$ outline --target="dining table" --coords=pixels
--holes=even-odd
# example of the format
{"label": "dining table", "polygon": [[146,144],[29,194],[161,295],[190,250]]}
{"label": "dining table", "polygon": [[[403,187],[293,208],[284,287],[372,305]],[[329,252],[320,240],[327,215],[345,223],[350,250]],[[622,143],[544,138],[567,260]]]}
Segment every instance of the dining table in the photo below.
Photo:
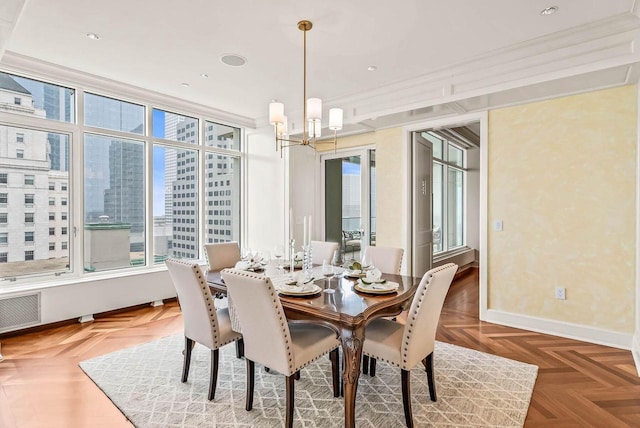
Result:
{"label": "dining table", "polygon": [[[351,428],[355,427],[355,415],[356,395],[361,366],[363,345],[365,338],[365,327],[371,320],[382,317],[392,317],[398,315],[409,306],[421,279],[403,275],[383,274],[382,277],[388,282],[398,283],[397,291],[386,294],[373,294],[356,290],[357,277],[350,277],[342,273],[328,277],[323,277],[322,272],[317,267],[312,270],[311,277],[318,278],[313,281],[320,289],[316,294],[305,296],[291,296],[279,293],[279,297],[288,320],[311,322],[325,325],[336,331],[340,338],[343,358],[343,371],[344,415],[345,427]],[[226,287],[219,271],[208,271],[205,277],[213,294],[226,295]],[[264,273],[268,276],[273,276],[273,281],[287,274],[268,269]]]}

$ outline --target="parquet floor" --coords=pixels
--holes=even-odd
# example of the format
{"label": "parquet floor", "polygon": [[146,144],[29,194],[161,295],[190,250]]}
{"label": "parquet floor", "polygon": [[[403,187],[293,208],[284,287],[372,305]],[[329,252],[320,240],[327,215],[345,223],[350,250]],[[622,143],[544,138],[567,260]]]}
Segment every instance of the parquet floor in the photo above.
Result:
{"label": "parquet floor", "polygon": [[[538,365],[540,369],[525,427],[640,427],[640,384],[630,352],[491,324],[478,321],[478,272],[474,271],[455,280],[445,302],[437,338],[443,341]],[[0,428],[60,427],[124,427],[131,426],[110,401],[77,366],[79,361],[178,332],[182,329],[179,309],[175,300],[161,307],[136,309],[96,318],[93,323],[68,325],[11,337],[0,337],[4,359],[0,364]]]}

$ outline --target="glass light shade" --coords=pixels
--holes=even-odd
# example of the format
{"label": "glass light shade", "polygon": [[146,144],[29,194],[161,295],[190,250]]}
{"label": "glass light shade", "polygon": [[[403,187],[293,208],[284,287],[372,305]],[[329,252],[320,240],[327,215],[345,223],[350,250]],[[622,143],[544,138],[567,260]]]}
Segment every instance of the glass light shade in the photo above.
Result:
{"label": "glass light shade", "polygon": [[315,122],[309,121],[308,123],[309,129],[308,133],[310,138],[319,138],[321,135],[321,122]]}
{"label": "glass light shade", "polygon": [[269,105],[269,120],[270,124],[274,125],[279,124],[284,124],[284,104],[280,102],[271,102]]}
{"label": "glass light shade", "polygon": [[274,126],[276,126],[276,132],[279,137],[283,137],[283,136],[287,135],[288,124],[287,123],[287,118],[285,115],[282,123],[278,123]]}
{"label": "glass light shade", "polygon": [[339,108],[332,108],[329,112],[329,129],[334,130],[341,130],[343,125],[343,110]]}
{"label": "glass light shade", "polygon": [[322,103],[321,99],[317,98],[308,98],[307,101],[307,120],[311,122],[320,122],[322,115]]}

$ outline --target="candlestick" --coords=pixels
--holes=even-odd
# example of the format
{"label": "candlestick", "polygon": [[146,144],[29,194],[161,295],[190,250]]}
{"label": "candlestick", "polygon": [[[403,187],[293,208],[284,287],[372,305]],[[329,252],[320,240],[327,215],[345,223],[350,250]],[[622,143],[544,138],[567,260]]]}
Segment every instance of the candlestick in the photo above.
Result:
{"label": "candlestick", "polygon": [[305,246],[308,245],[308,231],[307,226],[308,228],[307,216],[304,216],[303,219],[303,244],[301,245]]}

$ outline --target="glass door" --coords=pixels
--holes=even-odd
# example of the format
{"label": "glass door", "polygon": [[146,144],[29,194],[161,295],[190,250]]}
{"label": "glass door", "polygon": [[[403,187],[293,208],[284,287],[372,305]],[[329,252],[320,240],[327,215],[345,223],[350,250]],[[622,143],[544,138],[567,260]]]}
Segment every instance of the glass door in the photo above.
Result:
{"label": "glass door", "polygon": [[375,244],[375,217],[371,208],[375,203],[375,197],[371,191],[374,187],[375,174],[371,174],[375,169],[374,150],[365,149],[322,156],[322,180],[324,199],[324,240],[339,243],[341,254],[343,260],[359,260],[362,249],[367,245]]}

